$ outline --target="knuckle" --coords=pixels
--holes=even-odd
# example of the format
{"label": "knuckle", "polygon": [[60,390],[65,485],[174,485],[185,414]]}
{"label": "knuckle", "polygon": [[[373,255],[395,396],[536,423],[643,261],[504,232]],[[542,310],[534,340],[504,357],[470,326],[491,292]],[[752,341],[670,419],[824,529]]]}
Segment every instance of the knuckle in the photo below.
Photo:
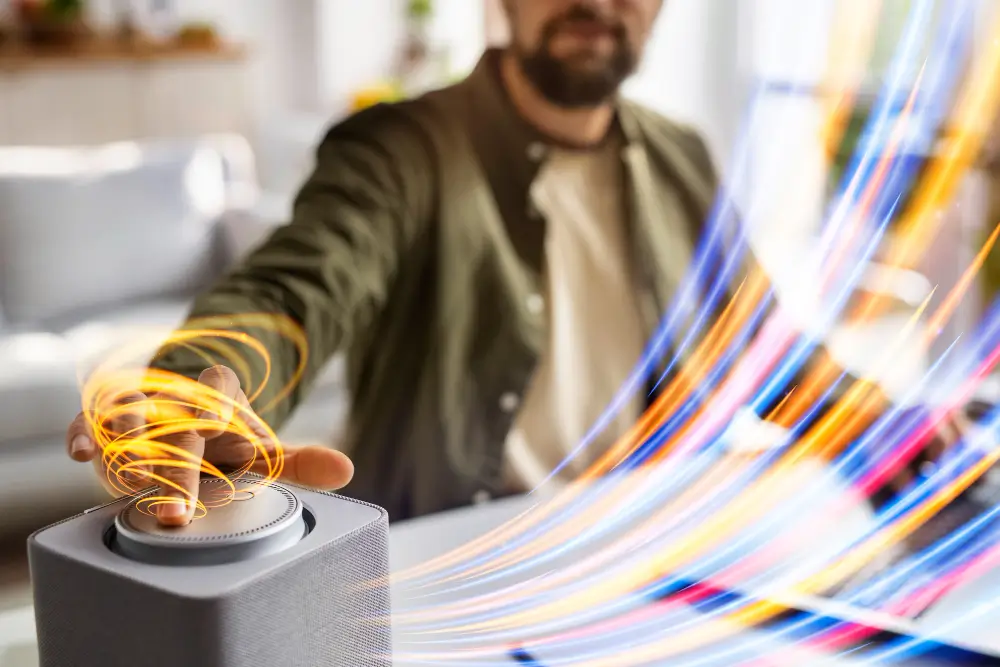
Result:
{"label": "knuckle", "polygon": [[67,430],[68,435],[73,436],[82,433],[85,429],[85,417],[83,412],[79,412],[69,424]]}
{"label": "knuckle", "polygon": [[137,391],[131,391],[123,394],[116,399],[119,404],[130,404],[144,401],[148,398],[143,392]]}
{"label": "knuckle", "polygon": [[217,365],[207,369],[200,374],[199,378],[199,382],[216,387],[234,389],[239,387],[239,381],[234,371],[228,367],[223,365]]}
{"label": "knuckle", "polygon": [[246,424],[255,435],[259,437],[264,437],[269,435],[269,431],[267,423],[255,412],[250,408],[241,411],[241,417]]}
{"label": "knuckle", "polygon": [[124,429],[134,428],[145,423],[145,413],[142,407],[133,402],[127,404],[123,404],[115,410],[111,421],[117,431]]}
{"label": "knuckle", "polygon": [[246,438],[235,436],[229,437],[223,436],[206,447],[205,458],[217,465],[241,465],[254,458],[257,454],[257,448]]}
{"label": "knuckle", "polygon": [[187,486],[196,482],[198,478],[198,471],[190,469],[186,467],[162,466],[159,472],[160,476],[169,481],[182,486]]}
{"label": "knuckle", "polygon": [[165,438],[164,441],[173,446],[190,453],[195,454],[200,454],[203,449],[204,439],[193,431],[187,431],[178,433]]}

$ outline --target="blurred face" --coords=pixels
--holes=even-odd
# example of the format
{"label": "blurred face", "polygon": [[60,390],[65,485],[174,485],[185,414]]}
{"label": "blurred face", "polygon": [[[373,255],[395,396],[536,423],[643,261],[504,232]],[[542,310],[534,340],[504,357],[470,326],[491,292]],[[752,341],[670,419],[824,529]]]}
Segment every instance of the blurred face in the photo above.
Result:
{"label": "blurred face", "polygon": [[505,0],[512,32],[512,47],[524,73],[538,91],[551,102],[561,107],[574,109],[598,106],[613,96],[625,79],[635,71],[663,0]]}

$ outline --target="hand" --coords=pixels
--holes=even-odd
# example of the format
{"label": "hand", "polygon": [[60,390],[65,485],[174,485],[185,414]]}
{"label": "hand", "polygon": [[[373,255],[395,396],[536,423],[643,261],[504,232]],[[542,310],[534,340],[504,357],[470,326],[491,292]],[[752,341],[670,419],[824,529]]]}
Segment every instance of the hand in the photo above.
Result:
{"label": "hand", "polygon": [[[260,459],[260,450],[244,436],[225,430],[234,418],[235,404],[242,406],[241,417],[259,439],[258,445],[270,454],[274,453],[276,444],[261,419],[253,413],[236,374],[226,366],[215,366],[203,372],[197,381],[231,399],[233,403],[219,402],[218,414],[186,415],[218,423],[220,427],[187,430],[163,437],[162,441],[184,451],[193,457],[223,468],[240,468],[257,458],[250,470],[266,473],[266,462]],[[293,483],[329,490],[339,489],[347,484],[353,476],[353,464],[345,454],[323,447],[283,447],[283,466],[281,478]],[[153,472],[184,490],[186,494],[162,484],[160,491],[163,496],[181,499],[177,502],[167,502],[156,505],[158,519],[162,525],[179,526],[188,524],[193,518],[195,507],[192,502],[181,502],[185,498],[197,499],[200,476],[198,468],[160,464]],[[86,414],[81,412],[70,425],[67,434],[67,446],[70,457],[78,462],[92,462],[103,483],[108,484],[109,474],[116,475],[118,471],[110,471]],[[114,433],[138,433],[148,422],[141,409],[129,410],[128,405],[144,405],[148,407],[150,402],[144,394],[137,392],[117,399],[122,409],[115,410],[111,423],[104,426]],[[142,477],[142,471],[129,474],[135,482]]]}

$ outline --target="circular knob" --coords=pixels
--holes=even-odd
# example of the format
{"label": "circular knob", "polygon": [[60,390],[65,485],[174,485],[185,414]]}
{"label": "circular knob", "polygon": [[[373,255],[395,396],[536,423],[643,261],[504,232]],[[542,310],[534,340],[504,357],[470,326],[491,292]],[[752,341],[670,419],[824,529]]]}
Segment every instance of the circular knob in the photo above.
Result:
{"label": "circular knob", "polygon": [[[230,486],[219,478],[202,479],[198,497],[209,507],[206,515],[182,527],[161,526],[154,515],[141,509],[140,502],[153,491],[132,500],[115,519],[111,550],[129,559],[159,565],[207,565],[237,562],[279,552],[297,543],[309,532],[300,501],[288,488],[272,483],[263,485],[252,479],[242,479],[235,482],[235,494]],[[212,507],[213,502],[223,502],[231,496],[231,500],[217,507]]]}

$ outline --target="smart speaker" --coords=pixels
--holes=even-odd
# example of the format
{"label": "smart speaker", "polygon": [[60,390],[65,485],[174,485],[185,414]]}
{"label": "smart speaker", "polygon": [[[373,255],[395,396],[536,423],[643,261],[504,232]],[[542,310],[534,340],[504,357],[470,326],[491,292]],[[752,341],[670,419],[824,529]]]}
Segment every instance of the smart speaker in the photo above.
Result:
{"label": "smart speaker", "polygon": [[275,483],[264,485],[252,477],[235,480],[236,495],[226,481],[209,477],[201,482],[200,498],[209,501],[226,493],[232,500],[182,528],[164,528],[141,507],[142,494],[97,507],[32,534],[28,546],[41,667],[261,667],[365,667],[390,664],[391,632],[388,623],[388,519],[385,510],[339,496]]}

